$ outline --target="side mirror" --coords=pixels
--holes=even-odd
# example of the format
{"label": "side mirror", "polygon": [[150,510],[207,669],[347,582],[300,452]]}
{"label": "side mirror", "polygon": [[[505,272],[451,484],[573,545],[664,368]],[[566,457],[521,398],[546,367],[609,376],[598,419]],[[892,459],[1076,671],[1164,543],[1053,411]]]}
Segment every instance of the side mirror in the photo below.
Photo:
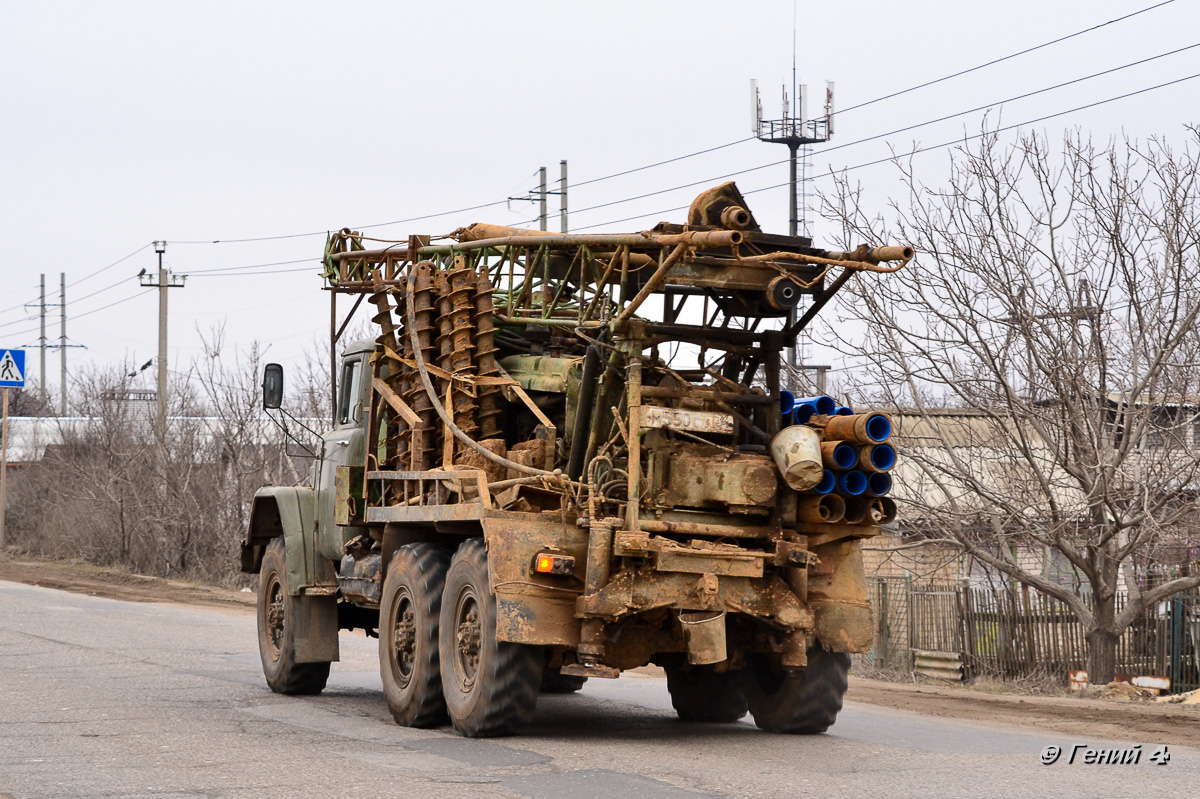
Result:
{"label": "side mirror", "polygon": [[277,409],[281,407],[283,396],[283,367],[277,363],[270,363],[265,366],[262,387],[264,409]]}

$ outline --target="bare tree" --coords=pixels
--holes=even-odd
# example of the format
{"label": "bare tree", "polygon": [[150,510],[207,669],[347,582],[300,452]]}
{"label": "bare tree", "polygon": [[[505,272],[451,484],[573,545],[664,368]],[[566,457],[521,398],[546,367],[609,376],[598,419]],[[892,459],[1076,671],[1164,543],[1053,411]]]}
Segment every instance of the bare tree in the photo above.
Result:
{"label": "bare tree", "polygon": [[[896,159],[907,195],[883,218],[864,214],[862,189],[842,178],[823,200],[825,215],[840,224],[847,249],[861,241],[900,241],[917,247],[918,258],[892,280],[849,283],[837,319],[827,330],[857,367],[850,377],[861,397],[915,414],[919,429],[906,430],[912,477],[905,489],[909,529],[954,541],[983,564],[1068,604],[1085,625],[1091,681],[1113,679],[1117,639],[1150,607],[1177,592],[1200,585],[1200,575],[1154,568],[1155,554],[1192,536],[1197,512],[1200,379],[1200,342],[1195,325],[1200,309],[1200,275],[1197,128],[1178,152],[1163,141],[1094,143],[1075,133],[1053,151],[1044,136],[1028,135],[1009,146],[988,135],[956,151],[944,188],[927,187],[915,175],[911,161]],[[1084,578],[1081,588],[1065,585],[1026,552],[1054,552]]]}
{"label": "bare tree", "polygon": [[118,566],[142,573],[226,582],[236,581],[237,546],[247,524],[249,505],[255,488],[265,483],[285,484],[301,480],[312,461],[289,456],[286,437],[262,414],[259,347],[254,343],[239,351],[226,347],[219,327],[205,341],[205,355],[173,379],[168,425],[157,425],[153,399],[132,388],[130,364],[81,371],[71,384],[71,417],[56,420],[60,444],[50,447],[45,457],[20,469],[21,490],[13,509],[13,540],[26,551],[58,558],[75,557],[97,564]]}

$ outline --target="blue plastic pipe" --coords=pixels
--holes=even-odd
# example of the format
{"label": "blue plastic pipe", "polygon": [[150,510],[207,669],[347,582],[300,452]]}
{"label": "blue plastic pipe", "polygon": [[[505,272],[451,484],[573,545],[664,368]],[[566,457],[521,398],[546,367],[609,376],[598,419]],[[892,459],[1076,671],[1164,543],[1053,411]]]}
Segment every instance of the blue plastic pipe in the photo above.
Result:
{"label": "blue plastic pipe", "polygon": [[879,471],[888,471],[896,464],[896,453],[893,447],[888,444],[876,444],[869,447],[869,457],[870,465],[875,469]]}
{"label": "blue plastic pipe", "polygon": [[893,484],[893,479],[890,474],[880,472],[868,475],[867,493],[874,497],[879,497],[887,495],[892,490]]}
{"label": "blue plastic pipe", "polygon": [[852,470],[839,473],[837,481],[839,490],[845,494],[853,496],[861,495],[867,490],[868,480],[866,473],[859,470]]}
{"label": "blue plastic pipe", "polygon": [[811,405],[796,405],[793,412],[793,419],[795,424],[803,425],[808,423],[815,414],[815,407]]}
{"label": "blue plastic pipe", "polygon": [[814,397],[796,398],[794,401],[796,405],[813,405],[816,415],[831,415],[838,408],[836,401],[832,398],[826,395],[812,396]]}
{"label": "blue plastic pipe", "polygon": [[821,494],[826,494],[830,493],[837,487],[838,481],[837,477],[834,472],[824,468],[821,481],[815,486],[807,491],[810,493]]}
{"label": "blue plastic pipe", "polygon": [[785,390],[781,390],[780,395],[780,411],[783,418],[786,423],[794,411],[796,403],[795,397],[792,392]]}

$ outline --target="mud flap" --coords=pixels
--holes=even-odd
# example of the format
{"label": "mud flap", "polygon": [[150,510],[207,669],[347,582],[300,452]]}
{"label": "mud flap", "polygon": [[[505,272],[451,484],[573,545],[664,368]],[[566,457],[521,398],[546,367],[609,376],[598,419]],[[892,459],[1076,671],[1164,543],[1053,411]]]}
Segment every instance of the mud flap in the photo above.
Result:
{"label": "mud flap", "polygon": [[866,585],[860,541],[837,542],[816,548],[816,554],[831,573],[809,576],[809,601],[815,617],[814,630],[817,640],[832,652],[854,653],[869,650],[874,638],[874,627],[871,609],[866,597]]}
{"label": "mud flap", "polygon": [[872,644],[874,636],[874,625],[871,609],[867,603],[857,604],[846,602],[824,602],[812,604],[815,618],[815,634],[818,640],[833,652],[856,653],[868,650]]}
{"label": "mud flap", "polygon": [[300,595],[293,599],[293,621],[295,625],[294,644],[295,660],[300,663],[340,661],[338,614],[337,601],[335,597]]}

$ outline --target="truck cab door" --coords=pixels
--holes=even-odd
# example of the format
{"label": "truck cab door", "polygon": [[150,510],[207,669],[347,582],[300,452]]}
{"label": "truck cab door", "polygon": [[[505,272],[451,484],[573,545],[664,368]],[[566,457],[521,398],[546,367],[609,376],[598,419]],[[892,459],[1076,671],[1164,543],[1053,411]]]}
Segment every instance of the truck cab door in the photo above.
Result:
{"label": "truck cab door", "polygon": [[364,532],[364,528],[339,526],[335,524],[335,482],[338,466],[362,466],[365,458],[365,443],[364,426],[366,417],[364,376],[368,369],[366,352],[345,358],[342,367],[334,428],[322,436],[322,447],[316,491],[317,497],[317,549],[325,557],[337,562],[342,556],[345,542]]}

